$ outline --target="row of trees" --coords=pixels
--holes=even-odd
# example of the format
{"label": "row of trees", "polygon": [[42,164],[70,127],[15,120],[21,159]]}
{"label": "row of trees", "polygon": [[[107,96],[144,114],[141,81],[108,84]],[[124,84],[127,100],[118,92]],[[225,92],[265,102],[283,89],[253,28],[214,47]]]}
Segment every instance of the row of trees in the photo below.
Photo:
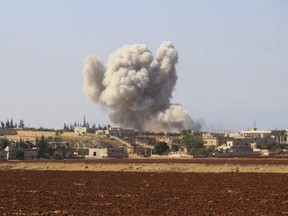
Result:
{"label": "row of trees", "polygon": [[98,130],[107,130],[109,126],[110,125],[105,126],[101,126],[99,123],[98,127],[95,123],[90,127],[89,123],[85,124],[85,126],[84,125],[79,123],[80,122],[74,122],[74,124],[68,124],[64,123],[63,130],[67,132],[73,132],[75,128],[76,127],[80,127],[78,126],[84,127],[88,128],[87,129],[87,132],[90,133],[95,133],[97,129]]}
{"label": "row of trees", "polygon": [[274,152],[283,152],[284,149],[287,149],[287,145],[286,144],[282,144],[273,142],[272,143],[270,142],[266,142],[262,145],[261,149],[267,149]]}
{"label": "row of trees", "polygon": [[9,144],[9,140],[7,138],[3,138],[1,139],[0,140],[0,150],[4,150]]}
{"label": "row of trees", "polygon": [[0,127],[4,129],[8,129],[21,128],[25,128],[25,125],[23,120],[21,118],[19,122],[20,123],[15,122],[11,117],[10,121],[8,118],[6,121],[7,122],[0,121]]}
{"label": "row of trees", "polygon": [[[23,120],[21,118],[19,122],[14,121],[11,117],[11,119],[7,119],[6,121],[0,121],[0,128],[5,129],[13,129],[20,128],[26,130],[52,131],[57,131],[54,129],[44,128],[40,126],[39,128],[32,128],[26,127]],[[73,132],[75,128],[75,127],[80,126],[86,127],[88,133],[95,133],[96,130],[106,129],[111,126],[109,125],[104,126],[93,124],[91,127],[88,121],[87,122],[84,116],[83,123],[75,122],[72,124],[68,124],[64,123],[63,130],[64,131],[69,131]]]}
{"label": "row of trees", "polygon": [[85,127],[87,128],[87,132],[90,133],[95,133],[97,129],[98,130],[107,130],[110,125],[101,126],[99,123],[98,127],[95,123],[90,126],[89,122],[87,121],[86,120],[85,115],[83,118],[83,122],[81,123],[74,121],[76,122],[68,124],[64,123],[63,130],[67,132],[73,132],[75,129],[75,127],[80,127],[78,126]]}

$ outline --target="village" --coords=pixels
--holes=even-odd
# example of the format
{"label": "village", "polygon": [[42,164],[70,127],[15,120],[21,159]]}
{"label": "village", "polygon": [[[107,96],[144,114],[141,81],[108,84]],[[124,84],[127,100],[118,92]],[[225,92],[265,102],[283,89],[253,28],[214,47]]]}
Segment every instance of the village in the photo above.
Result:
{"label": "village", "polygon": [[87,126],[75,126],[74,132],[30,130],[24,128],[6,129],[0,129],[0,160],[25,160],[48,159],[81,159],[128,158],[191,158],[216,157],[220,158],[233,157],[255,157],[260,156],[283,155],[287,154],[288,144],[288,130],[259,130],[256,128],[251,128],[235,133],[229,133],[225,132],[221,133],[203,132],[199,132],[195,133],[190,130],[183,130],[178,133],[160,133],[138,132],[131,129],[126,129],[115,127],[107,127],[98,129],[93,133],[87,131]]}

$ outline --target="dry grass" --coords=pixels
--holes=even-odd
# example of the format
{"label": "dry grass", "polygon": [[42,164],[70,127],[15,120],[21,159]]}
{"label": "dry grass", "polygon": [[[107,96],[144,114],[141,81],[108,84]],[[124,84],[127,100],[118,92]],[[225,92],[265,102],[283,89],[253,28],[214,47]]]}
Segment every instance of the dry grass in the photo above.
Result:
{"label": "dry grass", "polygon": [[4,163],[0,163],[0,170],[20,170],[48,170],[71,171],[120,171],[143,172],[195,172],[199,173],[204,172],[218,173],[225,172],[241,172],[264,173],[288,173],[288,165],[243,165],[227,164],[223,165],[191,164],[166,164],[162,163],[152,164],[145,163],[135,164],[122,164],[120,163],[116,164],[94,163],[90,163],[88,164],[84,162],[74,163],[73,164],[62,162],[45,162],[37,163],[33,162],[29,163],[29,162]]}
{"label": "dry grass", "polygon": [[121,144],[119,141],[113,138],[101,135],[91,134],[89,134],[85,136],[79,136],[73,132],[65,132],[62,134],[56,135],[56,132],[52,132],[48,131],[49,132],[41,131],[25,131],[19,130],[18,132],[17,130],[17,135],[6,135],[5,137],[8,139],[13,140],[17,140],[19,141],[21,139],[25,141],[33,141],[38,137],[44,136],[45,138],[52,137],[61,137],[63,140],[72,144],[76,144],[77,146],[81,145],[86,142],[92,141],[100,144],[107,145],[120,146]]}

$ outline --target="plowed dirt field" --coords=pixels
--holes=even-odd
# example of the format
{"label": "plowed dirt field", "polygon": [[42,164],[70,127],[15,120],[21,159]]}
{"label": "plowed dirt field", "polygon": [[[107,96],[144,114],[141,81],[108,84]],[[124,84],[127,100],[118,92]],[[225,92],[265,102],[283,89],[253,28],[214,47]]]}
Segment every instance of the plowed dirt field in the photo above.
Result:
{"label": "plowed dirt field", "polygon": [[0,170],[0,215],[127,215],[288,215],[288,173],[243,173],[239,172],[221,173],[185,173],[165,172],[161,173],[151,172],[117,172],[61,171],[13,170]]}

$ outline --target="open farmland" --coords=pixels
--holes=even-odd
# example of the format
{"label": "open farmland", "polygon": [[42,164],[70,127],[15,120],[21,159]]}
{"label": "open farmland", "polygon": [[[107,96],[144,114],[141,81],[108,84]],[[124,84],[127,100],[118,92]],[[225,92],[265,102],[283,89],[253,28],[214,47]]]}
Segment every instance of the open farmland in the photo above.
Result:
{"label": "open farmland", "polygon": [[248,173],[184,173],[166,172],[162,173],[136,172],[98,172],[64,171],[2,170],[0,174],[0,207],[1,215],[288,215],[288,174]]}
{"label": "open farmland", "polygon": [[114,159],[84,160],[56,160],[12,161],[0,163],[0,209],[1,215],[288,215],[288,158],[278,158],[220,159],[126,159],[118,160]]}
{"label": "open farmland", "polygon": [[10,161],[0,162],[0,170],[13,170],[17,169],[24,170],[48,170],[71,171],[126,171],[149,172],[224,172],[245,172],[278,173],[288,173],[288,157],[271,158],[259,157],[257,158],[240,158],[228,159],[230,158],[222,159],[217,158],[199,159],[125,159],[103,159],[83,160],[45,160],[23,161]]}

